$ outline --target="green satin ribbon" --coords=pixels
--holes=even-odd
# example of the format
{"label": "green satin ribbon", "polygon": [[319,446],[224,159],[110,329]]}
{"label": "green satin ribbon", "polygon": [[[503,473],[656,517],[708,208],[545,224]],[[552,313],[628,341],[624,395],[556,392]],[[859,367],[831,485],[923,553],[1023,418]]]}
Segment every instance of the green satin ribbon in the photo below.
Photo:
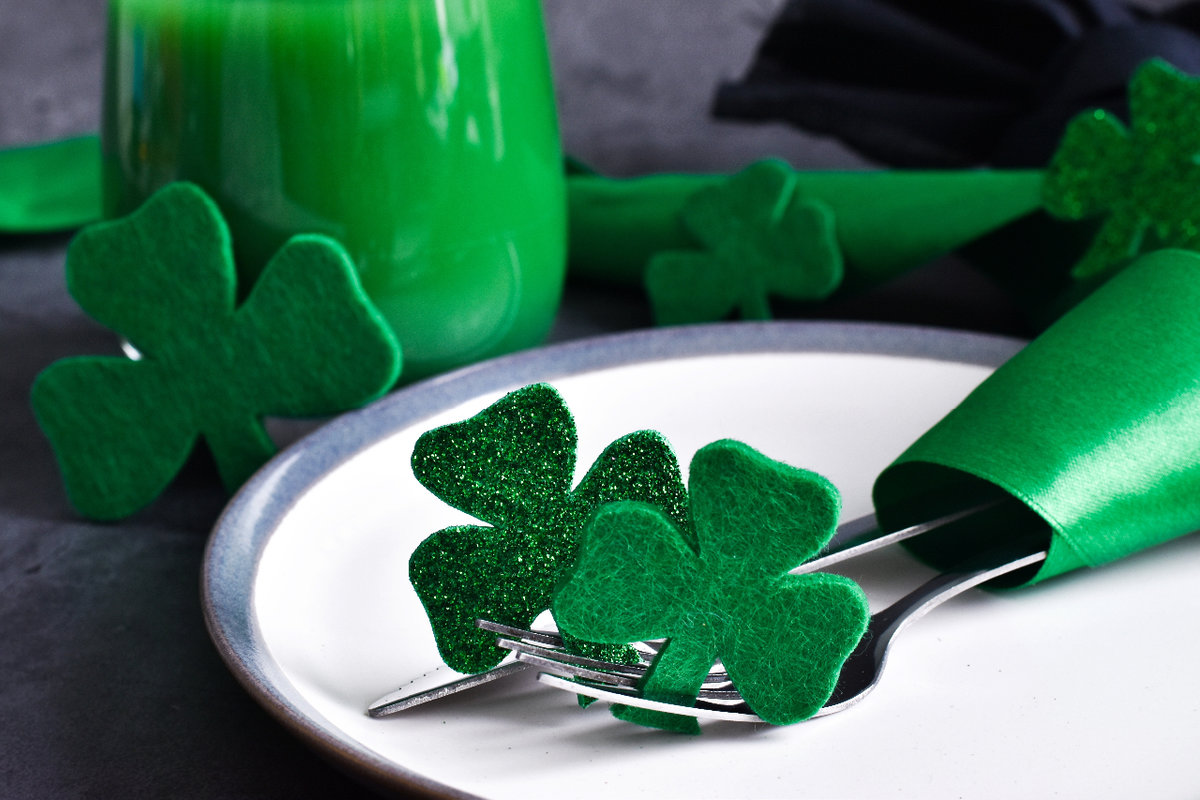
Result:
{"label": "green satin ribbon", "polygon": [[[833,212],[837,237],[845,261],[847,289],[878,284],[941,256],[1041,208],[1042,170],[1007,171],[980,170],[948,172],[797,172],[798,196],[821,201]],[[681,211],[695,192],[725,183],[729,176],[671,174],[629,179],[615,179],[577,173],[568,179],[570,275],[640,285],[648,261],[659,252],[696,249],[696,241],[682,223]]]}
{"label": "green satin ribbon", "polygon": [[[899,172],[798,172],[799,196],[819,200],[832,210],[846,266],[845,287],[850,289],[877,284],[951,251],[1040,208],[1043,171]],[[624,180],[601,177],[576,162],[567,161],[571,276],[640,285],[649,259],[662,251],[695,249],[697,243],[681,222],[681,210],[696,191],[725,183],[727,175],[660,175]],[[102,218],[102,203],[98,136],[91,135],[0,151],[0,233],[32,233],[70,229]]]}
{"label": "green satin ribbon", "polygon": [[0,233],[41,233],[75,228],[101,218],[102,211],[99,138],[89,135],[25,147],[0,150]]}
{"label": "green satin ribbon", "polygon": [[978,499],[1010,495],[1023,505],[976,515],[912,546],[917,555],[942,568],[990,544],[1019,537],[1049,541],[1049,556],[1030,584],[1083,566],[1094,567],[1200,529],[1200,254],[1167,250],[1143,256],[1060,319],[989,378],[881,474],[873,491],[880,522],[890,528],[928,519]]}

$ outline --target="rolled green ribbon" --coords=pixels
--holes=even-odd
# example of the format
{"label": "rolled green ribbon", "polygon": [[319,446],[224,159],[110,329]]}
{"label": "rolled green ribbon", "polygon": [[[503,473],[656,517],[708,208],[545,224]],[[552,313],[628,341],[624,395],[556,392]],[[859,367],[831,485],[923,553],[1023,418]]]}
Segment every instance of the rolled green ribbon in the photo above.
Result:
{"label": "rolled green ribbon", "polygon": [[[844,254],[847,287],[877,284],[945,254],[1040,208],[1043,172],[1039,170],[1008,171],[982,170],[947,172],[864,171],[797,172],[798,196],[821,201],[833,211],[838,242]],[[570,275],[640,285],[649,259],[662,251],[696,250],[697,242],[683,224],[681,212],[694,193],[726,182],[728,175],[665,174],[629,179],[614,179],[593,175],[570,175],[568,181]]]}
{"label": "rolled green ribbon", "polygon": [[0,151],[0,233],[41,233],[74,228],[101,218],[101,188],[99,139],[94,134]]}
{"label": "rolled green ribbon", "polygon": [[1020,501],[1020,506],[996,508],[955,524],[928,538],[920,537],[911,549],[941,569],[990,545],[1021,538],[1048,548],[1048,558],[1029,584],[1085,566],[1094,567],[1200,529],[1200,254],[1166,249],[1140,258],[1060,319],[989,378],[882,473],[874,486],[875,505],[882,525],[900,527],[934,517],[973,502],[1008,495]]}

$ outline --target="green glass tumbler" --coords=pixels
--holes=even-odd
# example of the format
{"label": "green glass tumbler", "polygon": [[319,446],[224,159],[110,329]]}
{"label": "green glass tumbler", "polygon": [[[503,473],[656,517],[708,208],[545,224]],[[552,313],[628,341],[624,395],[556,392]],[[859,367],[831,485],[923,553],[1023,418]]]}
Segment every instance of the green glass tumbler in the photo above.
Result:
{"label": "green glass tumbler", "polygon": [[326,234],[342,242],[356,263],[364,288],[396,333],[405,351],[405,381],[541,342],[559,305],[565,269],[565,189],[545,32],[539,0],[111,0],[102,129],[105,212],[108,217],[126,215],[169,181],[186,180],[198,184],[217,202],[230,225],[241,285],[248,286],[287,238],[301,232]]}

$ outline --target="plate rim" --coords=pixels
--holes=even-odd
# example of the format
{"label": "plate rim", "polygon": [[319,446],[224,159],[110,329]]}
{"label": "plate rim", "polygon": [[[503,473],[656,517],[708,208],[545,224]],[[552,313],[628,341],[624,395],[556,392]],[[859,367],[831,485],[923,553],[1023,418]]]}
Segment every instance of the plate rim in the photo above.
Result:
{"label": "plate rim", "polygon": [[366,407],[338,416],[274,456],[235,494],[216,521],[206,547],[201,574],[201,602],[207,631],[226,666],[259,705],[294,735],[342,770],[377,787],[415,791],[434,798],[479,798],[386,759],[344,735],[301,696],[270,656],[254,615],[253,590],[260,557],[282,517],[305,492],[348,459],[378,441],[440,411],[502,389],[647,362],[709,356],[815,352],[919,358],[997,368],[1028,342],[999,334],[884,323],[800,321],[736,322],[629,331],[563,342],[499,357],[400,388]]}

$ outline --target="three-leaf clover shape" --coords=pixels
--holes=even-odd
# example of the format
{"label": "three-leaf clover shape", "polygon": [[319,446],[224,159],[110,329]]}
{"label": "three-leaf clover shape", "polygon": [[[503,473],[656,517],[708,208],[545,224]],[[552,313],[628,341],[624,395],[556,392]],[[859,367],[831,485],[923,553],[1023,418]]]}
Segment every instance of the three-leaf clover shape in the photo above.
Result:
{"label": "three-leaf clover shape", "polygon": [[151,502],[177,474],[201,436],[211,450],[225,486],[232,491],[276,452],[261,420],[265,417],[323,416],[357,407],[381,395],[396,382],[401,363],[400,346],[361,288],[352,262],[339,244],[321,236],[296,236],[276,253],[241,306],[236,303],[236,277],[228,229],[215,204],[197,187],[181,182],[160,190],[130,217],[86,227],[69,245],[66,268],[68,291],[88,314],[126,339],[141,357],[83,356],[56,361],[37,378],[31,392],[35,413],[57,456],[70,500],[84,515],[101,519],[123,518]]}
{"label": "three-leaf clover shape", "polygon": [[[506,652],[495,646],[495,635],[476,628],[478,618],[525,628],[550,606],[556,586],[573,565],[583,526],[596,507],[622,498],[651,504],[680,525],[686,521],[686,495],[677,461],[668,443],[654,431],[637,431],[614,441],[604,450],[573,490],[577,440],[576,425],[562,397],[548,384],[534,384],[511,393],[469,419],[434,429],[419,437],[411,460],[415,476],[432,493],[487,525],[455,525],[433,533],[414,550],[409,563],[410,580],[425,607],[442,659],[453,669],[470,674],[498,664]],[[622,658],[630,652],[625,647],[589,651],[597,657]]]}
{"label": "three-leaf clover shape", "polygon": [[[1155,246],[1200,249],[1200,102],[1200,79],[1189,77],[1157,58],[1140,66],[1129,83],[1130,125],[1128,130],[1116,116],[1104,110],[1085,112],[1071,121],[1049,167],[1043,190],[1045,210],[1058,217],[1076,221],[1104,214],[1108,215],[1087,251],[1072,272],[1079,279],[1100,274]],[[1146,242],[1148,233],[1158,241]]]}
{"label": "three-leaf clover shape", "polygon": [[769,294],[795,300],[822,300],[841,284],[844,263],[834,230],[834,214],[823,202],[798,196],[796,174],[786,163],[765,160],[750,166],[721,185],[699,190],[687,201],[682,212],[682,223],[705,249],[694,251],[667,251],[654,256],[647,267],[646,284],[658,324],[667,325],[722,320],[736,310],[746,319],[771,319]]}
{"label": "three-leaf clover shape", "polygon": [[[588,524],[575,568],[555,599],[555,617],[562,630],[596,642],[624,642],[668,638],[640,687],[646,698],[683,705],[693,705],[702,682],[718,657],[736,687],[753,710],[766,721],[783,725],[811,717],[832,694],[841,666],[861,638],[867,622],[867,599],[850,578],[822,573],[793,575],[788,572],[814,556],[833,535],[841,502],[835,488],[821,476],[773,460],[742,443],[724,439],[701,448],[691,461],[689,481],[690,513],[696,544],[679,524],[651,506],[635,502],[614,503],[599,509]],[[614,715],[640,724],[686,732],[699,732],[694,718],[614,705]]]}

